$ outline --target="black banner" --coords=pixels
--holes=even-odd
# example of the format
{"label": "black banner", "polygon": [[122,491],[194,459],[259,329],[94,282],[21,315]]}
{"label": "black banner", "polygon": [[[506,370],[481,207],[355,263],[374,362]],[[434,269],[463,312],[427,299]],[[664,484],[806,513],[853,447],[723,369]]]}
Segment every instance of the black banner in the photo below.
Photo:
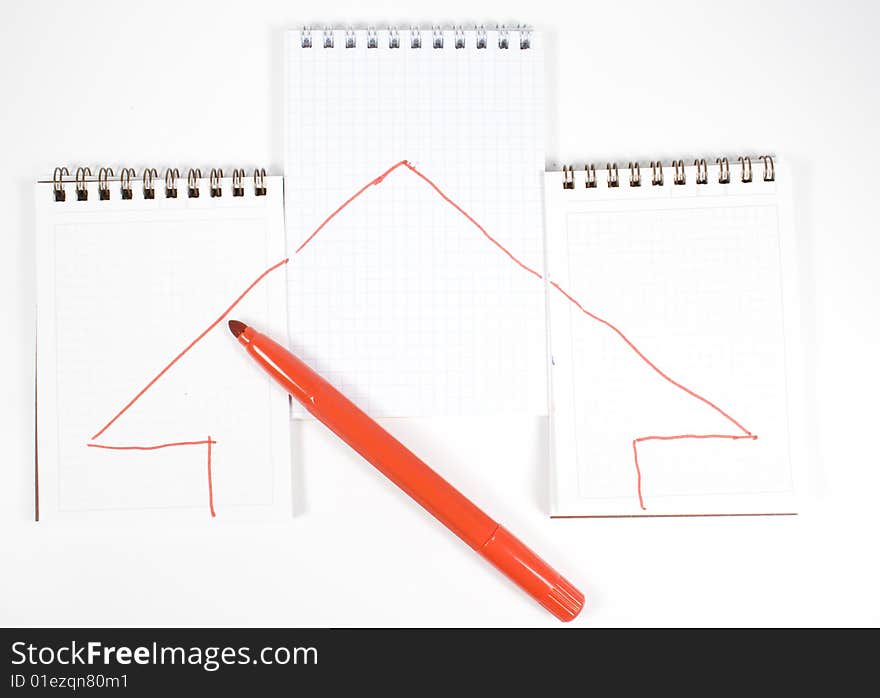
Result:
{"label": "black banner", "polygon": [[[17,696],[40,695],[187,695],[191,692],[240,692],[244,695],[286,693],[302,689],[321,693],[358,687],[415,695],[444,688],[459,694],[476,685],[546,693],[594,695],[632,694],[635,690],[705,689],[704,695],[714,695],[715,689],[739,687],[748,693],[757,688],[789,691],[806,666],[813,672],[801,643],[777,633],[718,632],[612,631],[561,628],[554,630],[514,630],[192,629],[26,629],[2,631],[5,673],[0,680],[0,695]],[[850,664],[857,666],[864,647],[849,655]],[[837,677],[837,687],[852,674]]]}

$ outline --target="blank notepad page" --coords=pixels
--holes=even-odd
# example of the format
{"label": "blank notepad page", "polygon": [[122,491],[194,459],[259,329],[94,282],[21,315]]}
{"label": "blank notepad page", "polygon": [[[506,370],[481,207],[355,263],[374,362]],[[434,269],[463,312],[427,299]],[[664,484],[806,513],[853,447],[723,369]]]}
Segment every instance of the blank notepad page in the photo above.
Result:
{"label": "blank notepad page", "polygon": [[742,182],[738,166],[727,183],[718,183],[719,168],[709,167],[705,183],[696,182],[703,172],[684,167],[684,181],[676,184],[668,166],[663,185],[654,185],[643,171],[641,186],[633,186],[622,169],[618,186],[608,187],[605,171],[596,177],[596,186],[587,188],[583,172],[576,173],[571,189],[563,188],[562,173],[547,174],[548,302],[552,357],[552,430],[554,513],[558,515],[646,515],[796,513],[797,466],[803,461],[799,414],[803,400],[798,352],[800,343],[788,170],[780,167],[773,181],[764,181],[758,168],[750,182]]}
{"label": "blank notepad page", "polygon": [[68,183],[66,201],[55,201],[51,184],[36,185],[38,288],[38,518],[104,521],[110,517],[156,521],[262,519],[291,515],[288,398],[254,364],[228,331],[225,312],[283,338],[286,331],[284,240],[281,177],[267,178],[267,194],[258,197],[248,182],[241,197],[233,197],[231,179],[221,179],[222,197],[210,197],[208,180],[197,181],[201,196],[191,199],[181,183],[171,199],[157,182],[153,199],[144,199],[142,187],[132,185],[129,199],[120,198],[118,183],[111,182],[108,200],[102,200],[94,182],[88,183],[86,200],[79,200]]}
{"label": "blank notepad page", "polygon": [[543,93],[540,36],[524,31],[338,31],[289,32],[287,38],[286,218],[290,253],[289,290],[292,349],[375,417],[481,413],[546,413],[545,334],[541,280],[510,257],[539,272],[542,264]]}

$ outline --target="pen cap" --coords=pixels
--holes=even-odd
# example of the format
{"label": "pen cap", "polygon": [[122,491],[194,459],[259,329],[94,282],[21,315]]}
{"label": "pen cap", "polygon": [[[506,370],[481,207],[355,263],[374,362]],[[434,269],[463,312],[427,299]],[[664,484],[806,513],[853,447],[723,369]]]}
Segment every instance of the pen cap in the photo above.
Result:
{"label": "pen cap", "polygon": [[572,584],[508,531],[499,525],[491,537],[482,547],[479,552],[498,569],[530,595],[547,610],[563,622],[571,621],[579,614],[584,605],[584,595]]}

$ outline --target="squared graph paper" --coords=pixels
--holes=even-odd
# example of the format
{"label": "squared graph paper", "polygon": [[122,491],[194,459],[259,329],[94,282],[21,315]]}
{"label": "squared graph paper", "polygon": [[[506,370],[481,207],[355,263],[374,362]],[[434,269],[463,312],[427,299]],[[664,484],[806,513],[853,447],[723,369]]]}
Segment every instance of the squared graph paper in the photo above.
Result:
{"label": "squared graph paper", "polygon": [[792,227],[789,170],[778,166],[776,180],[718,182],[718,169],[710,166],[706,184],[697,184],[695,168],[687,167],[684,185],[653,186],[649,180],[633,188],[622,171],[619,187],[609,187],[603,171],[595,188],[586,188],[583,172],[576,173],[573,189],[564,189],[562,173],[547,173],[548,320],[551,349],[551,443],[553,514],[561,516],[752,514],[796,513],[803,442],[803,399],[794,232]]}
{"label": "squared graph paper", "polygon": [[525,32],[409,32],[392,32],[290,32],[287,36],[285,196],[290,263],[288,273],[292,349],[373,416],[420,416],[493,413],[546,414],[546,343],[542,281],[527,268],[540,272],[543,262],[543,60],[539,34]]}

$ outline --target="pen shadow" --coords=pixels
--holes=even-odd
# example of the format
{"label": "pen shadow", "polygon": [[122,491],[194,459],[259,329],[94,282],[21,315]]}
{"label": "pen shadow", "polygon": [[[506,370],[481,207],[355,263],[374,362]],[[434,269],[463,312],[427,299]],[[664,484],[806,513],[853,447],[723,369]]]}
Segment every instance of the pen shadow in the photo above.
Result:
{"label": "pen shadow", "polygon": [[535,504],[543,514],[550,515],[550,471],[553,465],[550,461],[549,426],[549,416],[539,418],[538,428],[537,449],[533,459],[534,467],[533,477],[534,481],[533,492],[535,492]]}
{"label": "pen shadow", "polygon": [[268,132],[271,161],[267,166],[271,168],[270,173],[283,173],[286,141],[284,132],[286,116],[284,107],[286,90],[285,80],[287,57],[285,51],[285,42],[286,30],[291,27],[285,26],[273,26],[269,28],[266,45],[269,54],[268,63],[268,69],[270,76],[270,103],[269,116],[270,120]]}
{"label": "pen shadow", "polygon": [[803,383],[805,403],[803,409],[806,464],[808,475],[808,489],[815,495],[821,497],[827,493],[827,477],[820,447],[822,426],[818,411],[816,375],[818,331],[815,262],[815,247],[816,233],[814,223],[805,206],[798,204],[815,200],[817,188],[814,163],[794,157],[789,159],[790,171],[798,173],[792,184],[793,212],[793,225],[797,235],[796,248],[798,275],[798,293],[800,300],[800,322],[802,334],[802,375],[798,377]]}
{"label": "pen shadow", "polygon": [[305,462],[303,450],[303,428],[304,420],[290,417],[290,431],[291,505],[292,518],[307,514],[308,509],[307,502],[305,480]]}
{"label": "pen shadow", "polygon": [[39,507],[37,470],[36,413],[36,300],[37,294],[35,269],[36,265],[36,220],[33,182],[23,178],[16,183],[21,221],[18,227],[19,243],[18,262],[15,266],[14,287],[20,290],[20,306],[17,310],[21,313],[22,321],[18,326],[23,330],[22,336],[32,338],[33,351],[24,353],[29,364],[20,367],[16,379],[19,383],[15,392],[26,401],[15,417],[20,423],[8,426],[17,433],[30,433],[27,442],[33,445],[32,477],[22,477],[21,495],[15,499],[19,504],[20,519],[39,520]]}

